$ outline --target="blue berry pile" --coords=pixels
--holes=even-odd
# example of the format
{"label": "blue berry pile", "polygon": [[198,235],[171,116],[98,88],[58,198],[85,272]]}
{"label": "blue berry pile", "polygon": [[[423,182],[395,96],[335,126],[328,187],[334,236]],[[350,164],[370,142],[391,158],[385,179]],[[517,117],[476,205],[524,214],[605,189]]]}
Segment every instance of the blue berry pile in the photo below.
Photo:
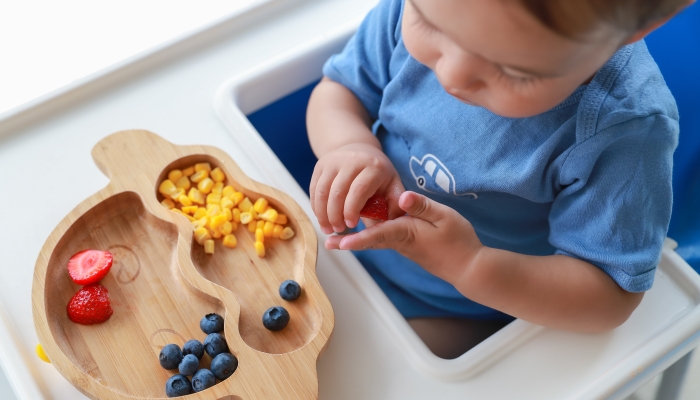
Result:
{"label": "blue berry pile", "polygon": [[[159,356],[160,365],[167,370],[178,370],[179,373],[172,376],[166,382],[165,389],[167,397],[176,397],[199,392],[215,385],[219,381],[225,380],[235,372],[238,366],[238,360],[230,351],[222,333],[224,325],[222,316],[216,314],[207,314],[200,322],[200,327],[207,335],[203,343],[195,339],[187,340],[181,349],[177,344],[169,344],[163,347]],[[209,369],[201,367],[201,361],[206,353],[211,360]]]}

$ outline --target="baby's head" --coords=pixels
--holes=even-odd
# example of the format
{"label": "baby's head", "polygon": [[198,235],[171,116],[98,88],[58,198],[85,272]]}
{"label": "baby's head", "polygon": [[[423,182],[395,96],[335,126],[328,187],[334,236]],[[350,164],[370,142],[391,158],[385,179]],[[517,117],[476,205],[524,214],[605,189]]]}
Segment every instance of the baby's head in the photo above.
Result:
{"label": "baby's head", "polygon": [[466,103],[484,107],[497,114],[508,117],[526,117],[543,113],[560,103],[591,78],[620,47],[639,40],[664,23],[694,0],[406,0],[402,25],[402,34],[406,48],[413,57],[433,70],[446,91]]}

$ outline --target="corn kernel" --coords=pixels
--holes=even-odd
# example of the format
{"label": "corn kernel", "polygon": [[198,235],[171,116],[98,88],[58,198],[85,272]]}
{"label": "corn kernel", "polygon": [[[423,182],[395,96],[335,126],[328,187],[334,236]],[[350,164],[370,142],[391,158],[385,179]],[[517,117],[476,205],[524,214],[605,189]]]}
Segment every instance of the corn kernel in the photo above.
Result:
{"label": "corn kernel", "polygon": [[183,216],[184,214],[186,218],[192,222],[197,221],[191,216],[183,213]]}
{"label": "corn kernel", "polygon": [[218,239],[222,237],[223,235],[217,230],[213,230],[215,231],[210,231],[212,237],[216,239]]}
{"label": "corn kernel", "polygon": [[205,178],[198,183],[198,188],[201,192],[205,194],[209,194],[214,184],[214,181],[209,178]]}
{"label": "corn kernel", "polygon": [[183,176],[182,171],[178,169],[173,169],[175,170],[170,171],[167,178],[173,182],[175,182]]}
{"label": "corn kernel", "polygon": [[254,222],[252,216],[249,212],[242,212],[240,216],[240,222],[243,224],[247,224],[253,222]]}
{"label": "corn kernel", "polygon": [[225,197],[221,197],[220,200],[220,204],[222,208],[227,209],[232,209],[234,205],[232,200],[229,198]]}
{"label": "corn kernel", "polygon": [[216,193],[222,195],[223,198],[222,192],[223,190],[223,183],[221,182],[216,182],[216,180],[212,188],[212,193]]}
{"label": "corn kernel", "polygon": [[226,197],[230,197],[235,193],[235,189],[231,186],[224,186],[222,190],[222,196]]}
{"label": "corn kernel", "polygon": [[263,230],[262,228],[265,237],[272,237],[275,224],[273,222],[267,221],[264,223]]}
{"label": "corn kernel", "polygon": [[258,215],[256,211],[251,207],[248,211],[251,215],[254,220],[256,220],[258,219]]}
{"label": "corn kernel", "polygon": [[243,212],[248,212],[251,208],[252,210],[253,205],[250,200],[246,197],[238,203],[238,208]]}
{"label": "corn kernel", "polygon": [[182,169],[183,176],[188,177],[195,173],[194,167],[189,167],[183,170]]}
{"label": "corn kernel", "polygon": [[238,223],[232,221],[230,222],[232,225],[232,231],[236,231],[237,230],[239,225],[238,224]]}
{"label": "corn kernel", "polygon": [[260,257],[265,257],[265,248],[263,243],[258,241],[256,241],[254,245],[255,247],[256,252],[259,258]]}
{"label": "corn kernel", "polygon": [[210,175],[212,179],[216,182],[223,182],[225,179],[225,175],[223,171],[218,167],[217,167],[211,171]]}
{"label": "corn kernel", "polygon": [[259,220],[257,221],[256,222],[256,229],[263,229],[264,227],[265,221],[261,221]]}
{"label": "corn kernel", "polygon": [[280,238],[284,228],[284,226],[277,224],[274,225],[272,236],[274,238]]}
{"label": "corn kernel", "polygon": [[192,187],[189,191],[188,196],[193,203],[200,204],[200,205],[205,203],[205,198],[203,194],[197,189]]}
{"label": "corn kernel", "polygon": [[198,207],[196,211],[193,213],[193,217],[196,219],[200,219],[206,216],[206,212],[207,212],[206,208],[202,207]]}
{"label": "corn kernel", "polygon": [[191,215],[195,213],[199,207],[195,205],[191,205],[193,206],[184,206],[182,207],[182,211],[187,214]]}
{"label": "corn kernel", "polygon": [[211,165],[207,162],[203,162],[205,163],[198,163],[194,165],[194,168],[195,172],[204,171],[210,172],[212,169],[211,170]]}
{"label": "corn kernel", "polygon": [[249,232],[254,233],[257,228],[257,226],[256,221],[252,220],[247,224]]}
{"label": "corn kernel", "polygon": [[228,197],[234,202],[234,204],[238,205],[243,201],[244,197],[245,197],[243,193],[239,192],[234,192],[233,194]]}
{"label": "corn kernel", "polygon": [[230,234],[233,230],[233,226],[231,222],[227,221],[220,226],[219,231],[222,233],[220,234],[226,235]]}
{"label": "corn kernel", "polygon": [[225,235],[222,242],[224,246],[231,248],[235,248],[237,244],[237,241],[235,236],[231,234],[227,235]]}
{"label": "corn kernel", "polygon": [[175,206],[174,202],[170,199],[167,198],[162,201],[161,200],[161,205],[162,205],[167,208],[170,209],[174,208]]}
{"label": "corn kernel", "polygon": [[208,173],[205,169],[201,171],[195,172],[194,174],[189,177],[190,181],[194,183],[198,183],[207,178],[208,178]]}
{"label": "corn kernel", "polygon": [[159,189],[158,190],[161,194],[169,196],[177,191],[177,188],[173,182],[167,179],[166,179],[159,185]]}
{"label": "corn kernel", "polygon": [[231,209],[225,208],[222,209],[223,214],[226,218],[227,221],[232,221],[233,219],[233,215]]}
{"label": "corn kernel", "polygon": [[293,237],[295,233],[290,227],[285,227],[283,230],[283,231],[280,236],[281,239],[286,240],[287,240]]}
{"label": "corn kernel", "polygon": [[273,208],[269,208],[259,215],[260,219],[274,223],[275,223],[279,215],[277,211]]}
{"label": "corn kernel", "polygon": [[197,219],[193,222],[193,226],[195,230],[199,228],[206,228],[206,227],[209,223],[209,218],[205,217],[201,217],[203,218]]}
{"label": "corn kernel", "polygon": [[238,208],[234,208],[232,211],[233,219],[234,222],[240,223],[241,221],[241,212]]}
{"label": "corn kernel", "polygon": [[213,193],[209,193],[206,198],[206,203],[208,204],[212,204],[219,205],[221,200],[221,198],[220,194]]}
{"label": "corn kernel", "polygon": [[285,225],[288,221],[287,218],[288,217],[284,214],[279,213],[277,218],[274,222],[281,225]]}
{"label": "corn kernel", "polygon": [[185,195],[185,193],[184,189],[177,189],[175,192],[170,195],[171,199],[173,199],[175,202],[181,195]]}
{"label": "corn kernel", "polygon": [[259,213],[263,213],[267,208],[268,204],[268,200],[262,197],[259,197],[255,202],[253,208],[254,206],[255,211]]}
{"label": "corn kernel", "polygon": [[207,207],[207,216],[214,217],[220,214],[221,212],[220,206],[218,205],[212,204],[208,204]]}
{"label": "corn kernel", "polygon": [[188,196],[183,193],[183,194],[178,197],[178,202],[182,204],[182,206],[186,207],[191,206],[193,204],[191,200]]}
{"label": "corn kernel", "polygon": [[210,240],[211,236],[208,229],[204,227],[199,227],[194,230],[194,237],[197,242],[201,245],[203,244],[205,240]]}
{"label": "corn kernel", "polygon": [[264,235],[263,230],[258,228],[255,232],[255,236],[256,242],[264,242]]}
{"label": "corn kernel", "polygon": [[204,243],[204,249],[205,253],[210,254],[214,254],[215,248],[215,244],[214,240],[210,240],[212,239],[208,240],[205,240]]}
{"label": "corn kernel", "polygon": [[227,221],[224,215],[217,215],[216,217],[212,218],[210,224],[210,228],[213,230],[218,230],[220,226],[227,222]]}
{"label": "corn kernel", "polygon": [[175,187],[179,188],[186,190],[189,190],[191,186],[191,183],[188,177],[184,176],[180,177],[175,183]]}

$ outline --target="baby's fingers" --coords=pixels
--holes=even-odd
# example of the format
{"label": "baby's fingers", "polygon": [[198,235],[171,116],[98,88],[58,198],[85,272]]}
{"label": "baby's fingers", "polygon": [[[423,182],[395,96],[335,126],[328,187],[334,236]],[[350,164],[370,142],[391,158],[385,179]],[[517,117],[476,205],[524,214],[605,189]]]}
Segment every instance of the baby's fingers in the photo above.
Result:
{"label": "baby's fingers", "polygon": [[341,170],[335,178],[332,183],[329,194],[327,206],[327,213],[329,222],[335,232],[344,232],[346,225],[343,212],[347,196],[354,178],[356,177],[356,172],[352,170]]}
{"label": "baby's fingers", "polygon": [[327,214],[327,205],[332,183],[336,175],[335,171],[324,171],[316,182],[313,195],[313,207],[312,207],[317,218],[322,232],[329,234],[333,233],[333,229],[329,222]]}
{"label": "baby's fingers", "polygon": [[338,249],[346,250],[381,249],[391,248],[397,250],[402,247],[409,246],[415,241],[415,227],[410,217],[402,217],[397,219],[378,223],[372,227],[351,235],[347,235],[341,238],[338,242]]}
{"label": "baby's fingers", "polygon": [[367,201],[379,188],[381,184],[375,173],[368,169],[363,169],[357,176],[352,183],[348,192],[344,207],[344,214],[345,224],[350,228],[357,226],[360,216],[360,212]]}

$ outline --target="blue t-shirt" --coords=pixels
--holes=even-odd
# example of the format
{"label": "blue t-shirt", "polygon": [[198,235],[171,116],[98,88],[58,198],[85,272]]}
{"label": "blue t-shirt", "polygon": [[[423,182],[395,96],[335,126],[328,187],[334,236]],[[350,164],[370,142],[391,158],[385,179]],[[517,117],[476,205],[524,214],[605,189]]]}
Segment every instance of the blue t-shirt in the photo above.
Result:
{"label": "blue t-shirt", "polygon": [[[624,289],[633,293],[650,290],[671,215],[672,195],[672,155],[677,143],[679,128],[677,106],[644,42],[624,46],[600,69],[589,84],[580,87],[563,102],[547,112],[528,118],[504,118],[480,107],[467,105],[450,96],[440,85],[434,73],[407,53],[401,35],[402,0],[383,0],[368,15],[342,52],[332,57],[324,66],[324,75],[350,89],[376,121],[372,128],[408,190],[416,191],[454,209],[470,221],[483,245],[531,255],[562,254],[579,258],[599,267]],[[384,277],[397,286],[436,307],[460,310],[471,309],[477,314],[485,310],[462,296],[454,287],[392,251],[369,251],[362,255],[363,261],[370,261]]]}

